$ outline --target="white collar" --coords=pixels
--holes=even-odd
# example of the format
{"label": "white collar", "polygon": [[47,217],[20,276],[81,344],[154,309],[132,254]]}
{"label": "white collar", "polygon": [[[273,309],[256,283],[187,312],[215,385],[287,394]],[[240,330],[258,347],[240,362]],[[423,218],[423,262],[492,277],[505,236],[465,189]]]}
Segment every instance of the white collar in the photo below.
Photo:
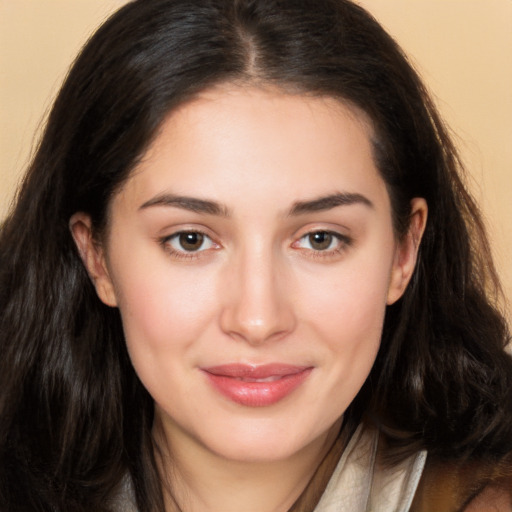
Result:
{"label": "white collar", "polygon": [[360,425],[353,435],[344,451],[323,495],[314,512],[407,512],[410,508],[418,484],[423,470],[426,458],[426,451],[421,451],[409,457],[392,468],[381,466],[376,462],[376,456],[379,437],[378,431]]}

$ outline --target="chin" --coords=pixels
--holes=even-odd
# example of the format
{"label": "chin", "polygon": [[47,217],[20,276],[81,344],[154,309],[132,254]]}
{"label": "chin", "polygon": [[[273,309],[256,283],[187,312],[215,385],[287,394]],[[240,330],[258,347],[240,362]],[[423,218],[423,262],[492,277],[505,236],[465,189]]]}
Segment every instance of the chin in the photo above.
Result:
{"label": "chin", "polygon": [[271,421],[259,421],[236,425],[236,422],[232,423],[228,433],[218,433],[221,435],[202,440],[210,451],[226,459],[239,462],[256,463],[268,463],[288,460],[298,454],[319,443],[323,445],[333,432],[339,432],[339,419],[329,428],[319,430],[317,425],[306,426],[302,430],[297,430],[297,424],[294,420],[289,424],[279,425]]}

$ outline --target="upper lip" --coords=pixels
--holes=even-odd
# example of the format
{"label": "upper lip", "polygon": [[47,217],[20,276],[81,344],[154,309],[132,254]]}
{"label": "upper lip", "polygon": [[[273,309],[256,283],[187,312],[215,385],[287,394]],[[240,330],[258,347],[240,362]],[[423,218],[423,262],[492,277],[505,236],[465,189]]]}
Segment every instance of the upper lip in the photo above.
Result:
{"label": "upper lip", "polygon": [[233,363],[203,368],[204,371],[213,375],[235,378],[242,378],[263,379],[271,377],[280,377],[297,374],[310,368],[310,366],[301,366],[282,363],[276,363],[257,365]]}

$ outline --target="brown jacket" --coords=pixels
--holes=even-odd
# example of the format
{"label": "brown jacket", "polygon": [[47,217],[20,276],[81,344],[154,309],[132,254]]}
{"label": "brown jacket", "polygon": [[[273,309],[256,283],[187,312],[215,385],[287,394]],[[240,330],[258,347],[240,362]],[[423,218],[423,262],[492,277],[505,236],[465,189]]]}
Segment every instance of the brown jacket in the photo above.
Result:
{"label": "brown jacket", "polygon": [[512,453],[499,463],[449,463],[432,460],[427,462],[410,512],[512,512]]}

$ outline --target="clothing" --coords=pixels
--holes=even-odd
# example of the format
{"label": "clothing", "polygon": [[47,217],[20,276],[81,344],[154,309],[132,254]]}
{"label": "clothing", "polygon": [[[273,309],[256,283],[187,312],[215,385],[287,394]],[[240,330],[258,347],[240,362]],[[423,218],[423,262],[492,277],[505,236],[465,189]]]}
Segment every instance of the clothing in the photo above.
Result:
{"label": "clothing", "polygon": [[117,494],[110,504],[110,506],[113,512],[138,512],[135,500],[134,492],[131,481],[128,477],[125,477],[122,482],[121,486]]}
{"label": "clothing", "polygon": [[[360,426],[351,438],[340,459],[325,491],[314,512],[408,512],[426,460],[426,452],[420,452],[408,458],[392,470],[379,468],[376,459],[379,436],[377,431]],[[113,506],[115,512],[137,512],[133,492],[129,480],[125,479],[121,490]]]}
{"label": "clothing", "polygon": [[426,451],[421,451],[411,456],[392,468],[383,465],[379,462],[386,450],[385,443],[381,442],[377,430],[360,426],[345,449],[321,499],[313,512],[508,512],[512,512],[512,452],[498,461],[481,460],[459,461],[446,461],[427,456]]}
{"label": "clothing", "polygon": [[411,512],[512,512],[512,452],[497,461],[472,460],[467,462],[437,460],[433,457],[427,462],[411,508]]}
{"label": "clothing", "polygon": [[[512,453],[499,463],[450,463],[428,458],[425,451],[417,452],[391,468],[379,462],[383,447],[378,430],[360,425],[346,446],[321,498],[313,512],[490,512],[512,512]],[[114,512],[137,512],[131,482],[126,478],[113,506]]]}
{"label": "clothing", "polygon": [[416,453],[392,468],[386,468],[379,465],[377,458],[379,435],[377,430],[365,428],[361,424],[353,435],[344,451],[323,495],[314,512],[409,512],[425,464],[427,453],[423,451]]}

